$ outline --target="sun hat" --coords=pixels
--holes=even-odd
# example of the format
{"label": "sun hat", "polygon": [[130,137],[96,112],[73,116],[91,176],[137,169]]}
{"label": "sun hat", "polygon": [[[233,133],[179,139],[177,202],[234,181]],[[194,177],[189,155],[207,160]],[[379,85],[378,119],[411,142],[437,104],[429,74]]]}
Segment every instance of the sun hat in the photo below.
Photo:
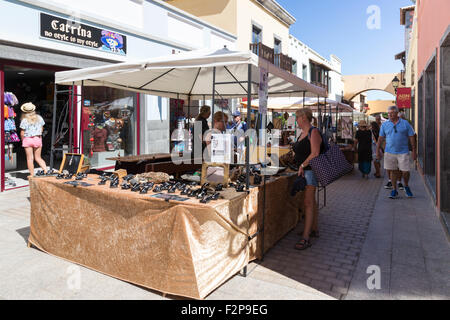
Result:
{"label": "sun hat", "polygon": [[21,107],[22,112],[28,113],[33,112],[36,110],[36,106],[33,103],[29,102],[28,103],[24,103]]}

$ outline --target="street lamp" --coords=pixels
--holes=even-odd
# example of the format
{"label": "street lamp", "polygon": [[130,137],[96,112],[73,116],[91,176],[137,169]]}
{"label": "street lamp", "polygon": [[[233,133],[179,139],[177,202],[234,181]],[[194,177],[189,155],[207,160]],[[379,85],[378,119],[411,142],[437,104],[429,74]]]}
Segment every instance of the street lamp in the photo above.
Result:
{"label": "street lamp", "polygon": [[399,87],[400,81],[397,77],[396,75],[392,81],[392,85],[395,91],[396,94],[397,92],[397,88]]}
{"label": "street lamp", "polygon": [[396,100],[395,101],[397,106],[398,101],[397,100],[397,90],[399,86],[400,82],[400,81],[397,77],[396,75],[392,81],[392,85],[395,91]]}

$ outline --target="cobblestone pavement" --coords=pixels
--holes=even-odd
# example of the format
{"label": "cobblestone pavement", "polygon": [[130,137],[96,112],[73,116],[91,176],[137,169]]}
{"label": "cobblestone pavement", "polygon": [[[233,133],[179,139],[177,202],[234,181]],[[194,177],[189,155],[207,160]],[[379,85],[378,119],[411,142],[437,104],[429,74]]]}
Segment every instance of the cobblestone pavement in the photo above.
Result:
{"label": "cobblestone pavement", "polygon": [[326,194],[326,206],[323,208],[323,193],[320,194],[319,228],[320,238],[312,238],[312,247],[302,251],[294,249],[295,242],[299,240],[303,229],[303,223],[285,237],[272,249],[266,255],[261,265],[277,272],[303,284],[307,285],[340,300],[347,293],[366,235],[374,208],[383,180],[372,178],[368,180],[362,179],[355,166],[354,173],[344,177],[327,187]]}
{"label": "cobblestone pavement", "polygon": [[[326,206],[321,208],[319,216],[320,238],[314,238],[312,247],[304,251],[294,250],[294,244],[299,239],[303,226],[302,222],[276,244],[265,256],[264,260],[252,262],[248,267],[248,277],[236,275],[210,294],[207,299],[257,300],[272,299],[393,299],[411,298],[450,299],[450,248],[442,226],[434,213],[431,203],[424,190],[420,177],[414,171],[410,184],[417,198],[393,200],[387,198],[387,193],[383,186],[383,179],[362,180],[356,168],[354,173],[342,178],[328,187]],[[173,296],[164,297],[158,292],[149,290],[115,279],[83,267],[79,267],[82,282],[80,288],[69,289],[68,281],[75,265],[71,263],[25,246],[29,231],[29,217],[30,213],[29,190],[25,188],[0,194],[0,286],[0,299],[181,299]],[[381,271],[381,290],[369,290],[366,283],[369,276],[366,271],[369,265],[378,265]],[[321,193],[321,205],[323,205],[323,193]]]}

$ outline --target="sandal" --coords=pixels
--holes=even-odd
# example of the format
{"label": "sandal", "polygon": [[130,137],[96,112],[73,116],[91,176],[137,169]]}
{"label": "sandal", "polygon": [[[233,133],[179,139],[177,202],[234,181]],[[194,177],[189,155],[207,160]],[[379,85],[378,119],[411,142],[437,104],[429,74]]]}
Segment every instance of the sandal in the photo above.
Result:
{"label": "sandal", "polygon": [[306,249],[311,246],[311,243],[309,239],[302,238],[296,243],[294,248],[298,250],[302,250]]}

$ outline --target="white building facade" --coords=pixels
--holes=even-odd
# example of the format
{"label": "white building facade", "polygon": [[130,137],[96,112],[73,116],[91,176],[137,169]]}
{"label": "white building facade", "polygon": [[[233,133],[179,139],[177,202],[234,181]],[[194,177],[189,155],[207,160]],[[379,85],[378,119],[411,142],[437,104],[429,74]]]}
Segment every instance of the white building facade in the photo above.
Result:
{"label": "white building facade", "polygon": [[[19,114],[21,104],[30,101],[36,104],[41,113],[52,112],[54,72],[102,65],[112,63],[135,61],[203,48],[224,48],[235,49],[236,36],[160,0],[81,0],[69,2],[62,0],[1,0],[0,5],[2,16],[0,20],[0,97],[4,97],[4,91],[15,93],[20,103],[12,108]],[[102,97],[91,88],[84,87],[84,93],[79,86],[75,91],[81,98],[76,100],[73,121],[74,128],[72,136],[76,151],[89,155],[88,149],[94,149],[93,156],[94,167],[104,168],[112,166],[114,162],[105,160],[108,156],[145,154],[169,152],[169,133],[171,114],[169,99],[138,94],[104,90]],[[129,115],[126,138],[122,129],[119,144],[105,142],[105,146],[89,146],[89,135],[85,135],[88,112],[98,114],[95,106],[103,104],[109,106],[113,114],[117,113],[118,103],[127,108],[121,113]],[[19,170],[18,164],[22,162],[19,143],[9,142],[3,137],[1,144],[0,166],[1,170],[1,190],[5,190],[5,172],[9,170]],[[1,136],[6,136],[2,109]],[[9,156],[3,152],[8,145],[12,145]],[[47,126],[52,126],[50,114]],[[11,161],[15,156],[17,161]]]}
{"label": "white building facade", "polygon": [[[306,81],[320,85],[326,85],[329,94],[327,98],[340,102],[343,95],[344,86],[342,78],[342,62],[338,57],[332,54],[329,60],[325,58],[298,39],[291,35],[290,34],[289,50],[289,54],[294,61],[293,73]],[[320,77],[317,80],[315,77],[316,75],[312,69],[316,66],[320,67],[323,72],[326,71],[326,74],[322,76],[318,73]]]}

